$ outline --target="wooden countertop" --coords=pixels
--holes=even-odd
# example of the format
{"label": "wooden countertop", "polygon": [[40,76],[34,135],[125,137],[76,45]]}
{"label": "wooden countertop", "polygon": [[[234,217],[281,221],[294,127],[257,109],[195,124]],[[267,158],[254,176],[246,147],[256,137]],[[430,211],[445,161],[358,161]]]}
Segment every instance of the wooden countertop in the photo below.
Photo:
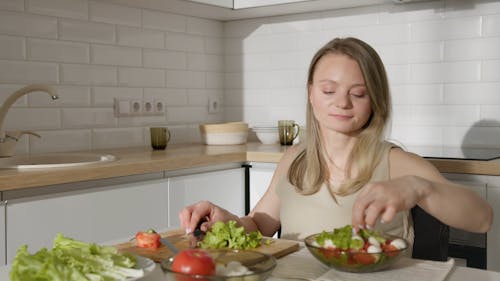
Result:
{"label": "wooden countertop", "polygon": [[[258,143],[248,143],[243,145],[209,146],[201,144],[185,144],[169,145],[166,150],[154,151],[147,147],[142,147],[115,149],[108,149],[94,152],[100,152],[117,156],[117,161],[75,167],[25,170],[7,169],[0,169],[0,191],[67,183],[143,174],[222,164],[244,162],[264,162],[277,163],[287,147],[278,145],[265,145]],[[486,161],[453,160],[443,159],[429,159],[441,172],[452,173],[461,173],[491,175],[500,175],[500,160]]]}

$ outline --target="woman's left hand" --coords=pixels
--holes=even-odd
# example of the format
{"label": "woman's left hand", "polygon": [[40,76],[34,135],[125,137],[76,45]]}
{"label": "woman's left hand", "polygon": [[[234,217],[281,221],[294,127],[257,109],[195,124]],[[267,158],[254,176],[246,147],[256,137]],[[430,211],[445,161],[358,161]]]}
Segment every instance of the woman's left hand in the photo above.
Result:
{"label": "woman's left hand", "polygon": [[375,225],[377,218],[380,218],[382,223],[391,221],[399,211],[408,210],[417,204],[424,196],[424,191],[416,187],[422,186],[423,178],[412,176],[404,176],[393,180],[378,182],[371,182],[365,185],[361,190],[353,206],[352,215],[352,224],[355,229],[365,228],[371,228]]}

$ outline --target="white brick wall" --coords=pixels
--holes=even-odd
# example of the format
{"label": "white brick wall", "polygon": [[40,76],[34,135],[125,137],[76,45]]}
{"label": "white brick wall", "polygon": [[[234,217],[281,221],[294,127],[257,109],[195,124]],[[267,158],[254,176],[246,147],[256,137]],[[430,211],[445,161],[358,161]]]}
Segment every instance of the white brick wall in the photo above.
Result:
{"label": "white brick wall", "polygon": [[[217,114],[208,114],[208,96],[217,95],[223,100],[224,55],[223,22],[124,6],[89,0],[0,0],[0,104],[14,91],[28,84],[37,83],[47,83],[57,89],[60,99],[53,101],[44,93],[31,93],[18,99],[8,113],[3,125],[4,130],[24,129],[38,132],[43,138],[24,136],[15,150],[19,154],[135,146],[149,146],[149,127],[156,125],[171,125],[173,133],[172,142],[200,142],[197,123],[208,121],[217,122],[224,120],[224,110]],[[164,101],[166,105],[166,114],[157,116],[115,117],[113,109],[115,98],[130,100],[151,99]]]}
{"label": "white brick wall", "polygon": [[368,42],[379,52],[385,64],[389,77],[393,99],[393,112],[391,137],[405,145],[472,146],[500,147],[500,3],[496,1],[462,1],[445,0],[397,5],[391,4],[321,12],[225,22],[225,108],[227,120],[242,118],[249,123],[274,122],[278,119],[295,119],[301,124],[305,123],[305,84],[308,65],[314,52],[329,40],[339,36],[355,36]]}
{"label": "white brick wall", "polygon": [[[4,125],[5,129],[30,129],[42,135],[41,139],[30,136],[23,137],[17,148],[18,154],[149,145],[149,125],[167,125],[172,131],[172,143],[200,141],[197,123],[242,120],[250,123],[275,122],[279,119],[295,119],[301,124],[305,124],[305,80],[310,59],[316,50],[329,40],[338,36],[357,36],[373,45],[384,61],[389,75],[394,104],[391,137],[406,145],[462,146],[500,146],[500,2],[475,0],[469,6],[460,1],[445,0],[397,5],[392,4],[225,22],[88,0],[1,0],[0,5],[0,102],[22,86],[32,83],[46,83],[55,87],[61,98],[53,102],[44,93],[34,93],[21,97],[8,112]],[[113,98],[163,100],[167,107],[165,115],[146,117],[115,117],[113,113]],[[208,114],[207,102],[209,96],[219,96],[223,110],[217,114]]]}

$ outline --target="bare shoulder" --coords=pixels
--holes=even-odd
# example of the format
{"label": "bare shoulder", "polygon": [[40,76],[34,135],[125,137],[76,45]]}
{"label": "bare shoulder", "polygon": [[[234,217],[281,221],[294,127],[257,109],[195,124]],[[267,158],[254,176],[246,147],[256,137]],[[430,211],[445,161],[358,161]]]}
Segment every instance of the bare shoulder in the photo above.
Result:
{"label": "bare shoulder", "polygon": [[286,147],[282,157],[281,158],[278,164],[277,171],[278,172],[286,172],[295,158],[305,149],[304,145],[299,143],[295,145]]}
{"label": "bare shoulder", "polygon": [[429,161],[414,153],[405,151],[400,148],[396,147],[391,149],[389,157],[390,165],[391,177],[397,177],[407,175],[413,175],[427,177],[435,177],[442,178],[439,172]]}

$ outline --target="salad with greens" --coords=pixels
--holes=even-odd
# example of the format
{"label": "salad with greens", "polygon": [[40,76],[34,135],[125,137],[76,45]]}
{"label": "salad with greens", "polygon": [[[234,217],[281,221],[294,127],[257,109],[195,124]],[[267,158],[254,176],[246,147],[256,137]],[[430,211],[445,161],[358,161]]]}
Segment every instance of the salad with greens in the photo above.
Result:
{"label": "salad with greens", "polygon": [[207,249],[218,249],[222,248],[239,249],[246,249],[255,248],[261,245],[263,235],[258,231],[249,232],[248,234],[243,226],[238,227],[236,221],[229,221],[226,223],[220,221],[214,223],[203,239],[198,244],[199,247]]}
{"label": "salad with greens", "polygon": [[321,261],[326,264],[342,270],[353,271],[364,270],[369,271],[376,270],[385,266],[401,254],[408,246],[404,239],[393,237],[388,235],[384,235],[374,230],[362,229],[356,233],[353,233],[352,225],[347,225],[343,227],[335,229],[329,232],[325,231],[310,236],[305,239],[306,244],[311,253]]}
{"label": "salad with greens", "polygon": [[96,281],[123,280],[130,277],[142,277],[145,272],[141,269],[135,269],[136,261],[135,257],[127,254],[119,254],[116,248],[109,246],[102,246],[92,243],[86,243],[58,234],[53,241],[53,248],[50,250],[43,248],[33,254],[29,254],[27,245],[20,246],[12,263],[12,268],[10,272],[10,277],[11,281],[31,280],[49,280]]}

